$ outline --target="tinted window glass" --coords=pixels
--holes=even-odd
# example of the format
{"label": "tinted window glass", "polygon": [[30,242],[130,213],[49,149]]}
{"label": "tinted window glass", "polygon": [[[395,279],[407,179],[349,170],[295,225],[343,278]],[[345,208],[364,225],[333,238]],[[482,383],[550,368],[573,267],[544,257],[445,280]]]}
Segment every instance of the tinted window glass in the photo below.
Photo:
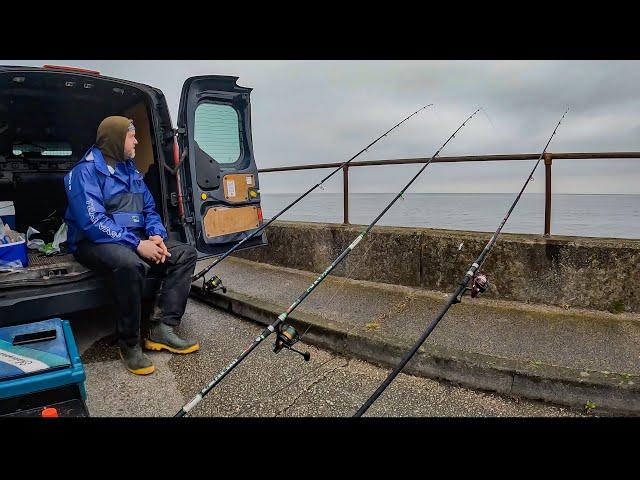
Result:
{"label": "tinted window glass", "polygon": [[240,143],[239,120],[236,110],[228,105],[211,104],[205,103],[200,105],[196,108],[195,115],[194,138],[199,147],[220,164],[235,163],[240,157]]}
{"label": "tinted window glass", "polygon": [[21,143],[14,143],[13,146],[12,151],[14,155],[20,155],[24,153],[30,153],[28,152],[38,153],[42,156],[69,156],[73,153],[69,143],[59,142],[37,141],[39,142]]}

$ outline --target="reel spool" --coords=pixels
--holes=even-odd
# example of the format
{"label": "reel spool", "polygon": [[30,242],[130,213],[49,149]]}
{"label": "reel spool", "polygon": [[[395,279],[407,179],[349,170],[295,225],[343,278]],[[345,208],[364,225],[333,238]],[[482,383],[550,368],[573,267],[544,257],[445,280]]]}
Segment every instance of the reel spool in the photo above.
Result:
{"label": "reel spool", "polygon": [[472,281],[472,285],[470,289],[470,294],[472,298],[476,298],[479,295],[485,292],[490,286],[487,276],[485,274],[479,273],[474,277]]}
{"label": "reel spool", "polygon": [[303,356],[305,361],[309,361],[310,357],[310,352],[302,352],[292,347],[299,339],[299,335],[295,328],[288,324],[281,324],[278,329],[277,336],[274,346],[274,353],[279,353],[284,347]]}
{"label": "reel spool", "polygon": [[226,288],[223,284],[221,278],[213,274],[208,280],[203,280],[203,291],[206,293],[211,293],[217,290],[222,290],[223,294],[227,292]]}

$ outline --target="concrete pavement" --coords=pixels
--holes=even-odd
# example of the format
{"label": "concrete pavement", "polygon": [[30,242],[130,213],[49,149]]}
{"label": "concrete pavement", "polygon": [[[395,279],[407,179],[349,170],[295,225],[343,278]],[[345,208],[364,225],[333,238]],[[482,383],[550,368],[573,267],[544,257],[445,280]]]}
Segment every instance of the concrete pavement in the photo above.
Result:
{"label": "concrete pavement", "polygon": [[[467,386],[530,398],[547,400],[578,408],[595,403],[600,411],[621,414],[638,414],[640,406],[640,315],[578,310],[485,299],[472,300],[466,296],[462,304],[454,306],[434,331],[413,361],[407,365],[407,373],[450,380]],[[308,328],[307,341],[343,354],[389,366],[394,365],[415,341],[445,301],[449,294],[329,276],[292,315],[303,333]],[[230,290],[226,296],[218,294],[207,301],[264,324],[271,323],[318,276],[312,273],[258,263],[230,257],[214,269]]]}
{"label": "concrete pavement", "polygon": [[[126,371],[118,358],[117,349],[108,339],[115,327],[108,311],[88,314],[71,321],[87,374],[88,408],[92,416],[172,416],[224,367],[243,350],[262,328],[251,322],[210,307],[196,300],[190,300],[180,329],[183,334],[199,339],[202,349],[194,354],[183,356],[157,352],[149,353],[157,368],[154,374],[144,377],[135,376]],[[269,338],[226,378],[191,412],[191,416],[252,417],[351,416],[386,376],[388,370],[309,345],[298,344],[301,349],[310,351],[312,356],[309,362],[285,350],[276,355],[272,352],[273,338]],[[512,416],[577,416],[580,412],[541,403],[470,390],[447,383],[401,374],[394,383],[366,414],[373,416],[493,417]]]}

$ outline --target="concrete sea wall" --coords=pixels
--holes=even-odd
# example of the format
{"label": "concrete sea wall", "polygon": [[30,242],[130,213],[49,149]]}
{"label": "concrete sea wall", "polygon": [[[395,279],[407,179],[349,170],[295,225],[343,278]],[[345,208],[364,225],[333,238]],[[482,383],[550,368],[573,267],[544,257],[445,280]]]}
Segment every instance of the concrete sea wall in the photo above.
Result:
{"label": "concrete sea wall", "polygon": [[[491,288],[484,294],[488,297],[535,303],[618,312],[640,312],[640,240],[555,236],[546,238],[539,235],[502,234],[486,261],[482,269],[489,277]],[[408,227],[374,227],[364,240],[332,274],[336,276],[450,292],[491,237],[491,233],[484,233]],[[235,253],[239,257],[264,263],[321,273],[362,230],[363,226],[333,224],[277,221],[267,229],[268,246]]]}

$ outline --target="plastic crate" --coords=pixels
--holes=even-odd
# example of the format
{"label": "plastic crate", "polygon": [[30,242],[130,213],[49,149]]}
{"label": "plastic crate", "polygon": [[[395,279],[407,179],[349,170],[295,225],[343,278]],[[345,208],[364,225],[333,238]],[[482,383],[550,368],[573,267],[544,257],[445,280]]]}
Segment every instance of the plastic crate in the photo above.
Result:
{"label": "plastic crate", "polygon": [[[73,335],[68,321],[56,318],[33,323],[0,328],[0,416],[41,416],[44,408],[51,407],[56,408],[59,416],[89,416],[86,407],[85,373]],[[36,334],[47,331],[55,331],[55,338],[14,345],[17,335]]]}

